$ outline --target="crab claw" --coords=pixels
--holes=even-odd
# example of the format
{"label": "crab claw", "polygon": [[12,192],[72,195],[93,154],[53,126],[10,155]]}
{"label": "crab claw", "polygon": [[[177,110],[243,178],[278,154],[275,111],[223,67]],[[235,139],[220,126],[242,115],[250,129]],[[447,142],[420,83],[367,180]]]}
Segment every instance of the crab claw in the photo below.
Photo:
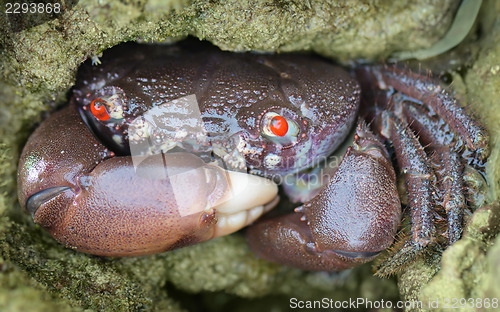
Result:
{"label": "crab claw", "polygon": [[[20,159],[18,175],[18,195],[20,202],[31,214],[35,222],[48,230],[53,237],[66,246],[87,253],[106,256],[134,256],[156,253],[196,243],[233,232],[249,224],[274,205],[277,199],[277,186],[266,179],[226,171],[217,166],[206,164],[197,156],[187,153],[176,153],[151,156],[135,167],[130,156],[111,157],[111,153],[95,139],[81,120],[75,107],[71,106],[54,114],[43,123],[30,138]],[[245,197],[240,193],[245,189]],[[247,202],[248,196],[254,200]]]}
{"label": "crab claw", "polygon": [[247,240],[254,252],[264,259],[308,270],[317,270],[336,271],[352,267],[371,260],[392,244],[401,219],[401,207],[396,186],[396,176],[384,146],[370,132],[364,124],[359,124],[353,147],[349,148],[342,161],[326,186],[313,199],[296,209],[297,213],[261,220],[247,229]]}

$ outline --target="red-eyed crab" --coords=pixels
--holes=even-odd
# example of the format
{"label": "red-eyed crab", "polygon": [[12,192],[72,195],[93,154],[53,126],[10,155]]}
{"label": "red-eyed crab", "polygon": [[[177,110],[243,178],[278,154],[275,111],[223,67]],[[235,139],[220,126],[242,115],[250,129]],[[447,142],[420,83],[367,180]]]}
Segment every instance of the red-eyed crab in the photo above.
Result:
{"label": "red-eyed crab", "polygon": [[[462,174],[465,166],[481,167],[489,154],[486,131],[459,105],[449,92],[430,78],[396,68],[366,67],[357,71],[362,88],[349,73],[320,58],[303,55],[242,54],[223,52],[211,47],[188,49],[178,46],[144,46],[128,44],[105,52],[101,65],[82,66],[69,106],[53,114],[30,137],[19,161],[18,188],[19,200],[38,224],[47,229],[56,240],[79,251],[102,256],[134,256],[156,253],[200,242],[236,231],[252,223],[245,233],[251,248],[262,258],[309,270],[341,270],[369,261],[391,245],[401,224],[402,212],[392,160],[405,179],[410,215],[410,235],[387,263],[394,269],[432,245],[450,244],[460,238],[466,204]],[[290,196],[303,202],[294,213],[258,219],[261,214],[276,205],[278,199],[276,182],[292,175],[298,185],[315,180],[325,181],[310,192]],[[326,159],[345,139],[356,128],[353,142],[338,165],[332,167]],[[393,146],[394,157],[387,151],[386,146]]]}

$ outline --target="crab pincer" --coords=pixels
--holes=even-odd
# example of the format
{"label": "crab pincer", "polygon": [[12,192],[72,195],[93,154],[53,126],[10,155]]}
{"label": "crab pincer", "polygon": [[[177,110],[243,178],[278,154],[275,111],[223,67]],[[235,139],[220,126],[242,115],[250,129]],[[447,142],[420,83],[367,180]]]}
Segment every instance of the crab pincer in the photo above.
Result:
{"label": "crab pincer", "polygon": [[247,229],[247,240],[252,249],[262,258],[308,270],[319,270],[336,271],[352,267],[370,261],[392,244],[401,220],[401,206],[396,186],[396,176],[384,146],[377,140],[364,123],[359,123],[353,146],[349,149],[328,183],[320,193],[300,207],[296,208],[296,213],[257,221],[255,225]]}
{"label": "crab pincer", "polygon": [[21,182],[18,190],[20,201],[31,214],[35,222],[48,230],[54,238],[66,246],[80,251],[103,256],[130,256],[156,253],[196,243],[233,232],[255,220],[268,206],[262,206],[276,198],[277,188],[272,182],[258,177],[244,175],[246,186],[255,190],[246,193],[258,195],[252,204],[242,203],[235,185],[241,174],[228,172],[217,166],[204,163],[200,158],[190,153],[171,153],[154,155],[144,160],[138,168],[134,167],[131,156],[114,156],[86,130],[86,126],[80,117],[75,106],[70,106],[50,116],[30,138],[20,159],[20,167],[25,168],[19,172],[18,178]]}

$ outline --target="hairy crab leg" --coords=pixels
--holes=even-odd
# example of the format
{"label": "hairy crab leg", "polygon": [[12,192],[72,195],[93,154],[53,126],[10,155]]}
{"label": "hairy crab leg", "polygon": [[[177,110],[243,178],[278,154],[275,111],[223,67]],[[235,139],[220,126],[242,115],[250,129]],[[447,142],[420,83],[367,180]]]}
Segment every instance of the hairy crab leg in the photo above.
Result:
{"label": "hairy crab leg", "polygon": [[[235,173],[230,173],[217,166],[206,164],[198,157],[189,153],[171,153],[155,155],[145,159],[136,169],[130,156],[113,157],[87,130],[74,105],[53,114],[36,130],[27,143],[20,160],[18,176],[18,194],[21,204],[29,210],[35,222],[46,228],[56,240],[69,247],[92,254],[107,256],[135,256],[161,252],[203,241],[238,230],[252,222],[277,202],[277,186],[267,179]],[[245,194],[256,201],[241,203],[239,194],[235,194],[239,180],[245,182]]]}
{"label": "hairy crab leg", "polygon": [[392,88],[431,107],[436,113],[452,127],[459,137],[463,137],[468,148],[472,151],[476,153],[476,157],[481,160],[485,160],[489,154],[488,135],[482,125],[473,118],[470,115],[446,89],[438,85],[434,80],[416,73],[409,72],[395,67],[389,68],[374,67],[365,69],[377,78],[378,85],[382,89]]}
{"label": "hairy crab leg", "polygon": [[[446,88],[440,86],[437,81],[425,76],[395,67],[380,67],[361,67],[356,70],[357,77],[361,81],[363,93],[363,103],[376,102],[375,108],[363,105],[365,116],[374,120],[374,128],[382,130],[382,134],[394,144],[400,170],[404,172],[414,165],[414,174],[407,176],[406,184],[410,199],[411,223],[411,231],[412,239],[390,258],[381,265],[377,273],[382,276],[390,274],[413,257],[420,256],[426,246],[438,247],[436,233],[437,220],[442,220],[441,215],[434,213],[433,200],[437,202],[437,194],[441,193],[442,204],[446,214],[449,245],[459,239],[463,223],[464,213],[468,211],[463,193],[465,189],[480,189],[484,184],[480,178],[475,178],[479,173],[475,170],[468,170],[469,166],[464,167],[462,160],[470,154],[471,165],[477,168],[483,166],[489,154],[489,138],[484,127],[467,112]],[[423,120],[421,125],[411,117],[410,109],[415,109],[424,117],[430,113],[436,120],[435,124]],[[432,168],[426,165],[429,161],[419,139],[432,151],[439,163]],[[469,172],[471,182],[464,183],[464,172]],[[380,109],[393,111],[381,114]],[[481,195],[471,199],[481,201]],[[418,140],[415,135],[414,131],[421,136]]]}
{"label": "hairy crab leg", "polygon": [[436,178],[432,169],[428,164],[429,162],[423,148],[412,131],[408,126],[403,124],[392,112],[384,111],[381,116],[382,120],[382,126],[381,133],[393,143],[398,164],[400,170],[405,176],[406,188],[409,199],[409,209],[411,213],[411,240],[406,243],[384,266],[377,274],[384,275],[386,270],[391,270],[402,265],[412,258],[419,256],[426,246],[432,244],[436,241],[435,232],[436,234],[435,222],[436,216],[434,210],[433,190]]}
{"label": "hairy crab leg", "polygon": [[338,168],[327,184],[318,195],[297,209],[295,213],[282,216],[261,219],[246,230],[246,237],[250,246],[261,258],[308,270],[322,270],[333,271],[345,269],[371,260],[392,244],[401,219],[401,206],[397,190],[395,173],[385,148],[367,128],[362,122],[358,127],[353,146],[349,148]]}
{"label": "hairy crab leg", "polygon": [[422,111],[420,107],[415,106],[410,103],[402,103],[399,105],[402,114],[408,121],[414,131],[419,134],[420,139],[434,154],[438,161],[438,167],[435,172],[438,178],[438,182],[443,198],[442,204],[445,209],[447,215],[448,231],[448,243],[451,245],[461,237],[463,224],[464,212],[467,209],[466,202],[463,192],[464,183],[462,177],[464,168],[462,159],[457,153],[451,150],[454,137],[453,133],[440,130],[440,124]]}

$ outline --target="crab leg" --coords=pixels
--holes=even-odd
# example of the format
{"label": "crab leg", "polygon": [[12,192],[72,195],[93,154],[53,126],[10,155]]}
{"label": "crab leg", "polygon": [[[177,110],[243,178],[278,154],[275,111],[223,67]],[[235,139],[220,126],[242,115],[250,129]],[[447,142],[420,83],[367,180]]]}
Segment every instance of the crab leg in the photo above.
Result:
{"label": "crab leg", "polygon": [[400,120],[395,115],[385,111],[382,115],[384,125],[383,134],[388,132],[388,136],[393,144],[395,149],[399,168],[406,176],[406,184],[411,214],[412,226],[412,241],[418,245],[423,247],[434,241],[434,235],[435,231],[433,207],[434,203],[432,196],[433,185],[436,179],[432,170],[429,166],[426,154],[412,131],[407,126],[403,126]]}
{"label": "crab leg", "polygon": [[321,192],[302,206],[296,209],[296,213],[261,220],[247,229],[246,236],[250,246],[259,256],[265,259],[309,270],[325,270],[332,271],[345,269],[371,260],[393,242],[401,217],[401,206],[396,187],[396,179],[394,170],[384,147],[362,123],[358,127],[354,144],[347,152],[336,171]]}
{"label": "crab leg", "polygon": [[[155,155],[145,159],[136,169],[130,156],[113,156],[89,133],[73,105],[63,110],[55,113],[40,126],[30,138],[21,157],[18,176],[18,193],[21,204],[31,213],[35,222],[47,229],[56,240],[69,247],[92,254],[108,256],[132,256],[156,253],[196,243],[233,232],[252,222],[276,202],[277,186],[266,179],[239,173],[230,173],[216,166],[206,164],[198,157],[189,153],[171,153]],[[244,196],[237,190],[239,182],[244,182]],[[254,202],[246,201],[248,197],[253,198]]]}
{"label": "crab leg", "polygon": [[478,159],[484,160],[489,156],[488,136],[485,129],[473,118],[467,112],[449,92],[444,88],[438,85],[433,81],[427,77],[399,69],[395,67],[382,69],[379,67],[374,67],[366,70],[376,77],[380,88],[387,89],[390,87],[429,106],[445,121],[452,127],[459,137],[463,137],[467,146],[471,151],[475,152]]}
{"label": "crab leg", "polygon": [[432,244],[436,241],[435,232],[436,234],[435,223],[436,216],[434,210],[433,190],[436,179],[433,171],[428,164],[428,160],[423,148],[409,127],[401,122],[392,112],[384,111],[381,116],[382,122],[381,134],[388,138],[394,146],[398,164],[400,170],[405,176],[406,188],[409,199],[409,209],[411,213],[411,240],[406,243],[383,267],[378,270],[377,274],[384,276],[386,271],[393,271],[408,262],[409,259],[417,257],[423,252],[425,247]]}
{"label": "crab leg", "polygon": [[419,134],[420,140],[433,151],[438,161],[438,168],[435,172],[438,178],[441,192],[443,196],[442,204],[445,209],[447,215],[448,231],[448,241],[450,245],[456,241],[461,237],[464,213],[467,208],[465,198],[462,192],[464,183],[462,178],[463,172],[463,167],[461,157],[455,152],[450,149],[454,138],[454,134],[446,131],[441,131],[439,123],[423,112],[421,108],[408,103],[402,103],[399,105],[402,115],[408,120],[415,132]]}

